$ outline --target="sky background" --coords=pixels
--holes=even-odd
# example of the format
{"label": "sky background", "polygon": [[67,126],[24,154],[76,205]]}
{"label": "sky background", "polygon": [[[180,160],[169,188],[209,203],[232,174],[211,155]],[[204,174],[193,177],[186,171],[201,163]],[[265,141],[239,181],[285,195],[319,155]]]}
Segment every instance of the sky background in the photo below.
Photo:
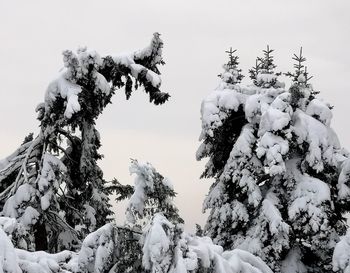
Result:
{"label": "sky background", "polygon": [[[320,97],[334,105],[332,126],[336,131],[343,146],[350,149],[350,109],[349,105],[350,91],[350,1],[299,0],[229,1],[185,0],[169,1],[165,0],[91,1],[87,0],[33,1],[0,0],[0,131],[0,158],[5,157],[18,147],[29,132],[38,132],[38,122],[34,111],[37,104],[43,101],[46,87],[63,66],[61,51],[65,49],[75,50],[81,45],[97,51],[102,55],[133,51],[147,46],[154,32],[160,32],[165,45],[163,51],[166,65],[160,68],[163,82],[162,90],[172,94],[169,102],[159,107],[148,103],[148,96],[140,89],[133,94],[130,100],[126,101],[122,90],[114,96],[113,101],[97,121],[103,144],[101,151],[105,157],[100,163],[107,180],[115,177],[122,183],[134,183],[129,173],[130,158],[151,162],[161,173],[172,181],[178,194],[176,202],[189,230],[197,223],[203,224],[205,219],[201,211],[202,202],[212,181],[198,179],[206,162],[196,162],[195,154],[199,145],[198,138],[201,130],[200,111],[201,100],[218,85],[218,74],[222,72],[222,64],[228,60],[225,51],[231,46],[237,50],[243,71],[247,76],[244,82],[249,84],[248,71],[267,44],[275,50],[275,60],[279,71],[285,72],[292,69],[292,54],[298,52],[301,45],[308,62],[308,69],[313,76],[312,82],[315,89],[321,91]],[[116,208],[118,222],[122,222],[124,218],[123,205]]]}

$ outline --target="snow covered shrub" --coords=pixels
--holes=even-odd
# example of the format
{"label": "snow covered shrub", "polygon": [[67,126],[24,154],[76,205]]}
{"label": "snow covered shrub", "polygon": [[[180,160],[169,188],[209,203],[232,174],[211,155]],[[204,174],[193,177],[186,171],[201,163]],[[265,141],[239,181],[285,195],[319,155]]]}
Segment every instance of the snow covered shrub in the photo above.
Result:
{"label": "snow covered shrub", "polygon": [[345,234],[347,226],[343,214],[349,210],[350,193],[349,188],[349,155],[340,145],[338,138],[330,126],[332,114],[330,105],[317,97],[310,83],[310,77],[304,64],[305,60],[301,53],[293,58],[296,62],[294,73],[285,73],[293,80],[288,90],[280,79],[281,73],[276,73],[271,48],[266,49],[263,57],[257,59],[256,66],[249,71],[253,84],[246,86],[237,81],[226,81],[239,73],[237,56],[232,64],[232,50],[218,88],[212,92],[203,100],[201,110],[202,121],[201,144],[197,153],[198,160],[208,157],[208,162],[203,173],[203,177],[213,177],[215,180],[204,203],[204,210],[211,210],[203,233],[227,250],[236,248],[246,250],[261,257],[275,272],[332,272],[332,257],[334,248],[341,235]]}

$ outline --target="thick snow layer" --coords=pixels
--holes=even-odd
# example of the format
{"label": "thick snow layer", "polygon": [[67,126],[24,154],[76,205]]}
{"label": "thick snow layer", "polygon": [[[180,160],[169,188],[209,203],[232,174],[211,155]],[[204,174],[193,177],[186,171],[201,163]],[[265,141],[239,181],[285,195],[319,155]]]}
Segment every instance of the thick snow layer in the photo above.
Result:
{"label": "thick snow layer", "polygon": [[104,272],[109,267],[112,260],[112,255],[116,246],[114,245],[115,239],[114,228],[112,224],[107,224],[94,232],[88,235],[83,242],[81,249],[68,263],[66,267],[73,272],[79,272],[100,273]]}
{"label": "thick snow layer", "polygon": [[285,170],[285,165],[283,156],[286,155],[289,150],[289,145],[288,141],[281,137],[273,134],[267,131],[262,137],[259,143],[259,145],[256,151],[258,157],[260,158],[264,157],[264,162],[269,168],[269,172],[271,175],[282,174]]}
{"label": "thick snow layer", "polygon": [[47,89],[45,97],[45,110],[49,111],[57,97],[60,97],[67,100],[66,109],[64,113],[66,118],[70,119],[74,113],[80,111],[81,107],[78,101],[78,95],[82,90],[80,86],[75,83],[71,82],[65,78],[65,72],[63,72],[57,79],[50,83]]}
{"label": "thick snow layer", "polygon": [[207,135],[213,138],[213,131],[217,128],[222,125],[222,121],[227,117],[230,110],[237,111],[239,106],[244,103],[245,99],[245,95],[235,90],[227,89],[222,90],[216,90],[209,94],[203,101],[201,107],[202,132],[201,137],[202,138]]}
{"label": "thick snow layer", "polygon": [[11,235],[14,231],[16,227],[17,224],[16,219],[7,217],[0,217],[0,229],[1,229],[6,233],[9,235]]}
{"label": "thick snow layer", "polygon": [[173,224],[168,221],[162,214],[156,214],[153,218],[152,222],[144,229],[145,236],[143,242],[143,256],[142,261],[143,267],[153,273],[162,272],[162,268],[169,267],[171,262],[171,252],[169,251],[172,237],[171,230],[173,228]]}
{"label": "thick snow layer", "polygon": [[328,185],[324,182],[318,179],[311,177],[306,174],[301,174],[297,167],[292,167],[292,163],[290,166],[293,176],[297,183],[296,187],[292,195],[292,202],[288,210],[289,217],[291,221],[295,220],[300,213],[306,213],[310,218],[309,223],[311,227],[314,232],[318,232],[323,224],[327,224],[327,215],[322,205],[324,201],[330,201],[330,189]]}
{"label": "thick snow layer", "polygon": [[19,266],[18,261],[18,259],[14,248],[9,238],[4,231],[0,228],[0,273],[9,273],[7,272],[15,273],[22,273],[22,271]]}
{"label": "thick snow layer", "polygon": [[55,254],[50,254],[42,251],[34,252],[30,252],[23,250],[15,249],[12,243],[9,238],[1,228],[0,229],[0,273],[41,273],[68,272],[64,270],[65,263],[72,258],[75,254],[69,251],[65,251]]}
{"label": "thick snow layer", "polygon": [[46,273],[65,272],[64,267],[66,261],[71,259],[75,254],[69,251],[63,251],[56,254],[50,254],[43,251],[29,252],[24,250],[16,249],[16,253],[18,258],[18,263],[23,272],[28,273]]}
{"label": "thick snow layer", "polygon": [[291,117],[289,113],[285,113],[278,109],[270,107],[261,117],[259,135],[263,135],[266,131],[275,132],[281,130],[288,125],[291,120]]}
{"label": "thick snow layer", "polygon": [[[175,240],[175,226],[171,223],[161,214],[156,214],[151,222],[144,230],[143,263],[144,268],[153,273],[160,272],[182,273],[191,272],[202,272],[201,269],[212,269],[217,273],[272,273],[269,267],[259,258],[243,250],[234,250],[224,252],[222,247],[214,244],[209,237],[199,237],[183,233],[179,236],[177,241]],[[171,249],[174,249],[173,254]]]}
{"label": "thick snow layer", "polygon": [[339,242],[336,244],[333,255],[333,271],[338,272],[340,271],[345,273],[349,273],[350,271],[350,231],[348,230],[347,234],[341,238]]}
{"label": "thick snow layer", "polygon": [[289,225],[283,221],[280,211],[277,209],[276,205],[278,205],[279,201],[273,192],[269,192],[262,203],[262,211],[269,223],[269,227],[270,231],[272,234],[276,234],[280,232],[287,233],[289,233]]}
{"label": "thick snow layer", "polygon": [[35,200],[37,192],[30,184],[24,184],[19,186],[15,194],[8,199],[5,203],[2,213],[3,216],[14,218],[19,218],[19,221],[26,226],[31,224],[35,224],[36,221],[39,215],[38,211],[30,206],[27,206],[26,209],[23,209],[24,204]]}
{"label": "thick snow layer", "polygon": [[339,141],[337,137],[331,129],[319,121],[308,115],[302,111],[298,109],[295,113],[293,118],[294,120],[293,130],[297,137],[298,144],[302,144],[305,141],[308,145],[308,151],[305,158],[309,165],[317,171],[322,171],[324,167],[323,161],[325,161],[332,166],[337,166],[337,161],[334,155],[336,155],[335,150],[340,148],[339,145]]}
{"label": "thick snow layer", "polygon": [[189,251],[196,253],[200,263],[203,268],[207,268],[212,267],[218,273],[236,273],[240,272],[245,273],[272,273],[271,269],[259,258],[246,251],[238,249],[223,252],[223,250],[220,246],[214,245],[209,237],[194,237],[189,240]]}
{"label": "thick snow layer", "polygon": [[314,117],[323,123],[327,126],[329,126],[332,118],[332,113],[328,105],[321,101],[317,99],[313,99],[308,105],[306,109],[306,113],[311,116]]}

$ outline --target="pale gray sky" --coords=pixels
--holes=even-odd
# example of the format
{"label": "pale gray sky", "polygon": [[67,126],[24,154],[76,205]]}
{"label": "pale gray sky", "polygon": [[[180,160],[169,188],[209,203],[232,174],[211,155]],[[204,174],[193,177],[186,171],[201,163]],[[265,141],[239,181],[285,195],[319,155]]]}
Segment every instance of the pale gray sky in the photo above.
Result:
{"label": "pale gray sky", "polygon": [[[154,31],[160,32],[165,43],[164,52],[165,66],[160,68],[163,74],[163,90],[169,92],[172,96],[169,102],[161,107],[148,104],[148,97],[140,89],[126,102],[122,91],[114,97],[113,104],[109,105],[97,123],[102,137],[103,146],[101,151],[105,156],[101,164],[107,179],[116,177],[123,183],[133,183],[128,171],[129,157],[149,161],[164,175],[170,178],[178,193],[177,203],[189,229],[197,222],[203,224],[204,218],[201,214],[201,204],[211,181],[200,181],[199,176],[205,164],[196,162],[195,157],[200,129],[200,104],[203,97],[216,87],[222,64],[227,61],[224,51],[231,46],[238,50],[242,67],[245,73],[254,64],[255,59],[268,44],[275,49],[275,57],[279,70],[285,72],[292,67],[291,56],[303,46],[315,89],[322,91],[320,96],[334,105],[333,125],[344,147],[350,148],[349,103],[350,93],[350,2],[345,0],[324,1],[320,0],[257,0],[233,1],[184,0],[172,1],[163,0],[93,1],[82,0],[38,1],[10,1],[0,0],[0,7],[0,113],[1,130],[0,143],[0,158],[4,157],[13,151],[22,141],[25,135],[39,127],[34,110],[37,104],[42,101],[47,86],[63,65],[61,53],[64,49],[74,49],[83,44],[103,55],[139,49],[147,45]],[[117,218],[122,219],[124,214],[119,208]]]}

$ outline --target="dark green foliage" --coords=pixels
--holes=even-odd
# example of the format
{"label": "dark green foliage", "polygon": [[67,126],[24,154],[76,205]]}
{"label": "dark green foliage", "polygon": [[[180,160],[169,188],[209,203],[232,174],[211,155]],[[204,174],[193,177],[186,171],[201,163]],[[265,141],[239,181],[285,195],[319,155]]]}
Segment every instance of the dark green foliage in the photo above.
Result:
{"label": "dark green foliage", "polygon": [[110,187],[112,188],[116,195],[116,199],[115,199],[117,202],[122,201],[131,197],[134,192],[134,187],[130,185],[123,185],[119,183],[117,179],[114,178],[111,183],[113,184]]}
{"label": "dark green foliage", "polygon": [[228,116],[224,121],[223,125],[216,129],[212,138],[209,137],[205,139],[205,144],[209,146],[210,150],[202,157],[209,156],[212,163],[210,168],[206,168],[204,172],[202,173],[201,178],[219,177],[228,158],[235,142],[240,133],[242,128],[247,122],[245,115],[244,110],[240,105],[238,111],[231,111]]}

